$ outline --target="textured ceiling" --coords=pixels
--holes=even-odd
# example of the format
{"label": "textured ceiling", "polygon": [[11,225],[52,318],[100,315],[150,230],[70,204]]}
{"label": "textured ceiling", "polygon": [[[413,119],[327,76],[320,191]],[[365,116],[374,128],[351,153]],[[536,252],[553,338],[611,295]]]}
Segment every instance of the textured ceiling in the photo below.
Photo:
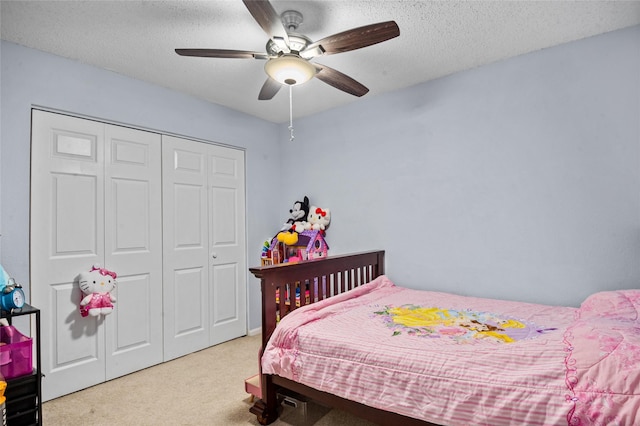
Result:
{"label": "textured ceiling", "polygon": [[[0,9],[2,39],[72,59],[182,92],[274,122],[286,122],[290,116],[288,90],[282,90],[270,101],[258,101],[257,96],[265,79],[262,60],[181,57],[175,54],[174,48],[209,48],[265,51],[267,37],[240,0],[194,1],[2,1]],[[369,88],[369,97],[528,52],[634,25],[640,24],[640,1],[288,1],[272,0],[272,5],[278,13],[291,9],[301,12],[305,19],[297,30],[314,41],[351,28],[394,19],[400,28],[400,37],[363,49],[317,58],[318,62],[343,72]],[[305,116],[359,100],[315,79],[295,88],[293,93],[294,117]]]}

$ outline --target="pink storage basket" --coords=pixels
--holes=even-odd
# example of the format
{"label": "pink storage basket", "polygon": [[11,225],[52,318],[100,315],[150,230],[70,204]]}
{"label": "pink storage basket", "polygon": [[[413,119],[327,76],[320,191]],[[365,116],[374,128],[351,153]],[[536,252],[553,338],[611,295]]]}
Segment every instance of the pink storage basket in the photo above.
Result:
{"label": "pink storage basket", "polygon": [[0,375],[6,380],[33,373],[32,352],[32,339],[23,335],[13,326],[0,326]]}

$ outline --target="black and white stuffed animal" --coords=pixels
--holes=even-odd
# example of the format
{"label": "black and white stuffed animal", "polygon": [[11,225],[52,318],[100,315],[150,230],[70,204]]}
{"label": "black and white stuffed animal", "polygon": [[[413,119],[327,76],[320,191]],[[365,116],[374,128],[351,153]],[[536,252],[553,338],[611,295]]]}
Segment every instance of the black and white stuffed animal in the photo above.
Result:
{"label": "black and white stuffed animal", "polygon": [[289,210],[291,218],[282,226],[281,231],[289,231],[302,232],[305,228],[306,223],[309,212],[309,200],[306,195],[302,201],[297,201],[293,204],[293,208]]}

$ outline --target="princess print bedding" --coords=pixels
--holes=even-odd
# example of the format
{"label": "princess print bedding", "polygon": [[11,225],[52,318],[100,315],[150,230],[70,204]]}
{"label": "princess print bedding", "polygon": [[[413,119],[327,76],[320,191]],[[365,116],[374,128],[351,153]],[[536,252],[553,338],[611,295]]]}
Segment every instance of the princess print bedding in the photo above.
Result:
{"label": "princess print bedding", "polygon": [[262,358],[262,373],[276,374],[326,392],[382,409],[443,425],[505,425],[516,424],[539,425],[640,425],[640,290],[602,292],[587,298],[580,308],[561,307],[468,297],[436,292],[420,291],[397,286],[384,275],[369,283],[347,292],[298,309],[283,318],[269,341]]}

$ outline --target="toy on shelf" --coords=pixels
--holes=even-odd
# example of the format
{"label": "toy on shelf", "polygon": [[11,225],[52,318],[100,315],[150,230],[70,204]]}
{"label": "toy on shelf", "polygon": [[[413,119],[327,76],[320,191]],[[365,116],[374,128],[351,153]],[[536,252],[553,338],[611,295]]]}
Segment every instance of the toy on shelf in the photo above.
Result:
{"label": "toy on shelf", "polygon": [[270,247],[270,241],[266,240],[263,245],[261,255],[261,266],[266,266],[271,265],[273,264],[272,259]]}
{"label": "toy on shelf", "polygon": [[299,239],[299,236],[297,232],[281,232],[276,235],[276,238],[278,241],[290,246],[295,245],[296,245]]}
{"label": "toy on shelf", "polygon": [[319,230],[324,232],[329,225],[331,218],[331,214],[329,209],[324,209],[314,206],[312,206],[308,215],[308,219],[307,220],[309,224],[309,229],[314,230]]}
{"label": "toy on shelf", "polygon": [[90,315],[95,316],[110,314],[113,310],[113,305],[116,301],[115,297],[111,292],[115,289],[117,274],[104,268],[100,268],[99,265],[94,265],[90,271],[86,272],[81,272],[78,277],[79,282],[79,286],[84,296],[80,302],[80,312],[83,317]]}
{"label": "toy on shelf", "polygon": [[261,256],[261,266],[285,263],[290,263],[320,258],[327,256],[329,247],[326,241],[326,230],[330,224],[331,216],[329,209],[320,208],[315,206],[310,206],[309,199],[306,195],[302,201],[296,201],[290,211],[291,217],[273,238],[263,246]]}
{"label": "toy on shelf", "polygon": [[293,204],[293,208],[289,210],[290,216],[291,216],[281,229],[281,231],[300,232],[304,231],[305,229],[307,218],[310,210],[309,204],[309,200],[306,195],[302,201],[297,201]]}
{"label": "toy on shelf", "polygon": [[277,253],[280,262],[276,262],[274,258],[274,263],[295,262],[304,260],[308,260],[320,258],[327,256],[329,247],[321,231],[312,231],[310,230],[297,233],[297,240],[292,243],[282,241],[277,237],[273,239],[270,248],[273,253]]}

